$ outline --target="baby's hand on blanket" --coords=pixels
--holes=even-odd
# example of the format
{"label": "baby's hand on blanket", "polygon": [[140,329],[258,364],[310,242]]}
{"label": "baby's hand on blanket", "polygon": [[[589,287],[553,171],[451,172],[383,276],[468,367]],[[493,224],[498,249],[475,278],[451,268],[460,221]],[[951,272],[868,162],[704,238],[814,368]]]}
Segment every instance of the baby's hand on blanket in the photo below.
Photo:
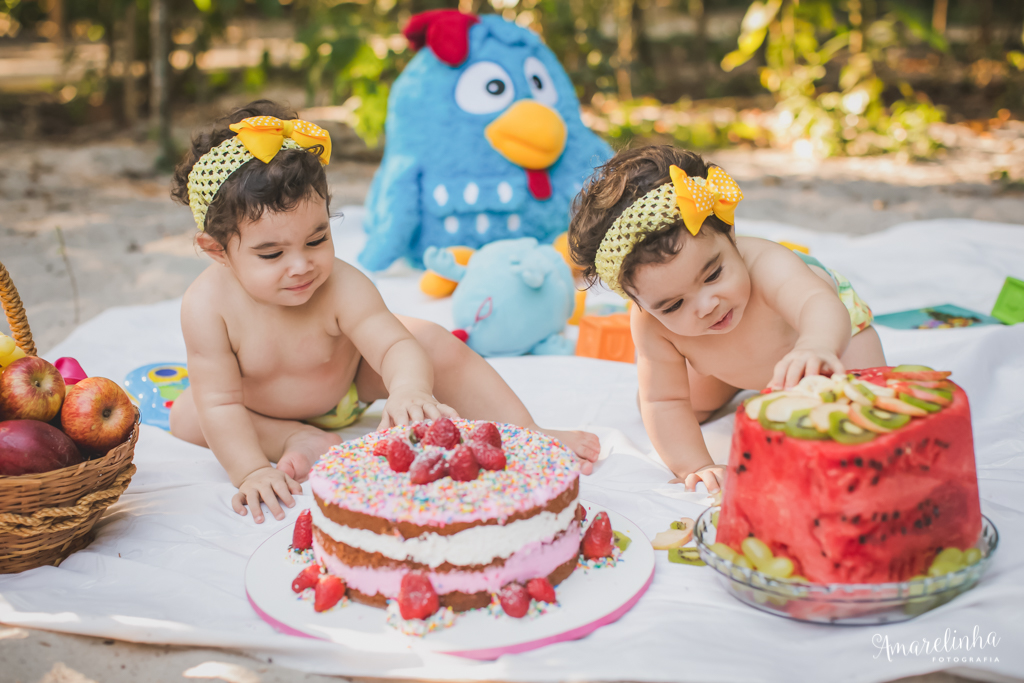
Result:
{"label": "baby's hand on blanket", "polygon": [[772,379],[768,386],[770,389],[777,390],[789,389],[795,386],[803,376],[823,374],[827,367],[832,373],[844,374],[845,370],[839,358],[832,352],[824,349],[798,348],[794,349],[775,365]]}
{"label": "baby's hand on blanket", "polygon": [[452,408],[439,402],[430,394],[419,391],[409,391],[407,392],[395,392],[387,399],[378,431],[390,428],[394,426],[443,417],[459,417],[457,412]]}
{"label": "baby's hand on blanket", "polygon": [[697,483],[703,481],[709,493],[713,493],[718,490],[724,485],[726,473],[725,466],[713,464],[702,467],[695,472],[673,479],[668,483],[683,483],[687,491],[694,491]]}
{"label": "baby's hand on blanket", "polygon": [[300,485],[288,475],[271,466],[267,466],[256,470],[248,475],[239,486],[239,492],[231,499],[232,507],[240,515],[246,515],[246,505],[251,509],[255,523],[260,524],[264,519],[260,503],[265,503],[275,518],[281,520],[285,516],[278,499],[288,507],[293,507],[295,503],[292,494],[299,494],[302,490]]}

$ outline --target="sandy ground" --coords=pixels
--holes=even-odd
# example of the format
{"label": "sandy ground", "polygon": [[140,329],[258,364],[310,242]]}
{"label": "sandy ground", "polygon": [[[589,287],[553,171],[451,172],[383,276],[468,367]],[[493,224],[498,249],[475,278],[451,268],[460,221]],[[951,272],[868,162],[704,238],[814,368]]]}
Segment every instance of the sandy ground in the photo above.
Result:
{"label": "sandy ground", "polygon": [[[208,262],[193,247],[194,226],[188,209],[172,202],[168,196],[169,176],[153,173],[154,145],[127,135],[89,144],[7,143],[0,151],[0,258],[19,288],[41,354],[65,338],[76,326],[111,306],[151,303],[179,296]],[[992,133],[974,134],[961,127],[945,127],[949,154],[937,162],[904,165],[893,159],[837,159],[820,162],[799,159],[779,150],[730,150],[709,155],[738,179],[747,197],[738,209],[741,216],[773,220],[824,231],[867,234],[905,221],[938,217],[959,217],[1024,224],[1024,124],[1014,123]],[[304,674],[222,651],[149,646],[0,626],[0,683],[107,683],[215,679],[238,683],[338,680]],[[335,161],[327,169],[336,207],[362,203],[376,166],[352,161]],[[945,673],[904,680],[922,683],[946,683],[963,679]]]}

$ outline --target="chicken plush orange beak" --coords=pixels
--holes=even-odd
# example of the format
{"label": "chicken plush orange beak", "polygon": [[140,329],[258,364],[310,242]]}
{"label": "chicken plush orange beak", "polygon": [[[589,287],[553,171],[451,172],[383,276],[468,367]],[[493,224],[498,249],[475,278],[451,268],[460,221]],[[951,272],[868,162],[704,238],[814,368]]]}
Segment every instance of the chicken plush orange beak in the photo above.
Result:
{"label": "chicken plush orange beak", "polygon": [[526,99],[517,102],[485,128],[485,136],[491,145],[508,160],[528,170],[548,169],[561,155],[566,145],[567,128],[559,114],[552,109],[534,100]]}

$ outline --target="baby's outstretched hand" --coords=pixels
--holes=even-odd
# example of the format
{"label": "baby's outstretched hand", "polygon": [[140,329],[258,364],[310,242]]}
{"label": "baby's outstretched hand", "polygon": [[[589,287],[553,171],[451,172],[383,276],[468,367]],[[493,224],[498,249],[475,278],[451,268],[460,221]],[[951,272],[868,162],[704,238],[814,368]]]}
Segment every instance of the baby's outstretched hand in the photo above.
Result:
{"label": "baby's outstretched hand", "polygon": [[232,507],[240,515],[246,515],[246,505],[252,512],[254,523],[261,524],[264,520],[261,503],[265,503],[275,518],[281,520],[285,516],[278,499],[288,507],[296,505],[292,495],[301,493],[301,486],[291,477],[271,466],[267,466],[256,470],[248,475],[239,486],[239,492],[232,497]]}
{"label": "baby's outstretched hand", "polygon": [[709,493],[713,493],[721,488],[725,484],[726,470],[724,465],[711,464],[703,467],[694,472],[682,477],[673,479],[668,483],[683,483],[687,491],[694,491],[697,483],[703,481]]}
{"label": "baby's outstretched hand", "polygon": [[416,391],[412,392],[393,393],[388,399],[384,407],[383,415],[378,430],[383,430],[399,425],[444,417],[454,418],[459,417],[457,412],[451,407],[439,402],[431,395],[426,393]]}
{"label": "baby's outstretched hand", "polygon": [[792,388],[805,376],[822,374],[827,367],[832,373],[844,374],[845,370],[839,358],[830,351],[818,349],[806,349],[796,348],[785,356],[776,364],[771,381],[767,387],[774,390],[780,390]]}

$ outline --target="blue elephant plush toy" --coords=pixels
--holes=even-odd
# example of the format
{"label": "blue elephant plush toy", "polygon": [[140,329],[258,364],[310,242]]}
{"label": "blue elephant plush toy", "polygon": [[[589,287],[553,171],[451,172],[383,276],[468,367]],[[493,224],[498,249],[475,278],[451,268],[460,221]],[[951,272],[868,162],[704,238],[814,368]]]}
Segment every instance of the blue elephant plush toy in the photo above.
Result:
{"label": "blue elephant plush toy", "polygon": [[483,356],[550,355],[573,355],[576,343],[560,335],[575,305],[575,287],[572,274],[560,253],[550,246],[540,245],[534,237],[492,242],[473,254],[466,266],[458,265],[450,250],[427,247],[423,260],[430,269],[459,284],[452,296],[453,317],[459,334],[472,349]]}
{"label": "blue elephant plush toy", "polygon": [[426,247],[465,246],[475,248],[500,239],[532,237],[545,244],[568,228],[570,203],[595,168],[612,156],[611,148],[582,123],[574,87],[558,61],[535,33],[494,15],[476,16],[452,10],[436,10],[414,15],[404,31],[412,47],[419,50],[395,82],[389,95],[384,156],[369,192],[364,226],[368,241],[358,261],[370,271],[382,270],[401,257],[420,267]]}

